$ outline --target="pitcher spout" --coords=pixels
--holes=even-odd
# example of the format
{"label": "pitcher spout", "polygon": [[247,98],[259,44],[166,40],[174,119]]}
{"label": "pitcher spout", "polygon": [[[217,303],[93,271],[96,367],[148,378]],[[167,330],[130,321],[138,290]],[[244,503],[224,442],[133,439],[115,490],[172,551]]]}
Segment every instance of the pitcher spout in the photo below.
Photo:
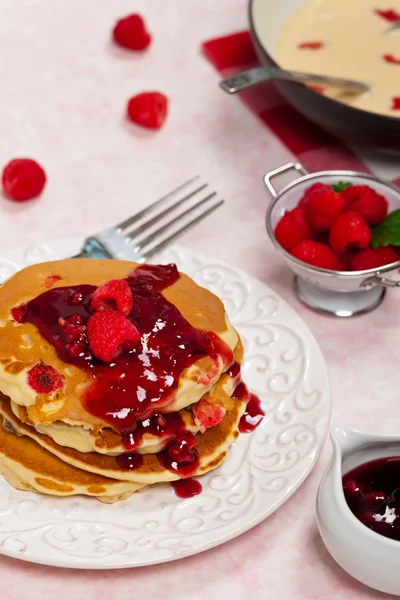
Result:
{"label": "pitcher spout", "polygon": [[333,445],[335,454],[340,458],[349,453],[353,452],[365,444],[369,442],[370,435],[353,428],[347,427],[337,427],[331,430],[331,438]]}

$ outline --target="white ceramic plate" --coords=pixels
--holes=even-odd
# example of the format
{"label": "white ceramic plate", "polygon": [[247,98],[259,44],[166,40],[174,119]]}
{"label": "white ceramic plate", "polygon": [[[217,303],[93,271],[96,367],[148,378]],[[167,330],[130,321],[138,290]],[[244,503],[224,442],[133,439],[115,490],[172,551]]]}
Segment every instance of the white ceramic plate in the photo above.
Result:
{"label": "white ceramic plate", "polygon": [[[197,282],[213,291],[224,301],[228,314],[242,337],[246,353],[243,375],[251,390],[260,396],[266,417],[254,433],[241,435],[222,466],[201,478],[203,493],[188,500],[180,500],[169,485],[156,486],[114,505],[105,505],[94,499],[76,496],[65,498],[48,497],[15,490],[5,480],[0,480],[0,553],[24,560],[63,567],[104,569],[141,566],[174,560],[212,548],[237,536],[259,523],[282,505],[304,481],[315,463],[324,442],[329,422],[331,405],[329,383],[324,359],[314,338],[304,323],[288,305],[264,284],[232,266],[175,245],[158,257],[159,262],[174,262]],[[63,258],[76,252],[80,246],[78,240],[60,240],[44,245],[4,252],[0,258],[0,279],[4,280],[21,267],[40,261]]]}

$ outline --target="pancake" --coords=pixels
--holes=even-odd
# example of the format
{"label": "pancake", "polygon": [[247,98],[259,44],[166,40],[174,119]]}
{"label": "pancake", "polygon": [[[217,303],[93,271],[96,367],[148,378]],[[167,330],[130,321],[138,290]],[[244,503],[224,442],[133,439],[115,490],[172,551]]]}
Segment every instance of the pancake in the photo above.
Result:
{"label": "pancake", "polygon": [[[20,322],[11,311],[15,310],[41,295],[57,289],[81,286],[99,286],[109,280],[126,278],[145,268],[134,263],[116,260],[72,259],[34,265],[20,271],[8,280],[0,289],[0,391],[10,397],[14,405],[25,407],[27,419],[38,427],[47,427],[53,423],[74,426],[90,431],[97,437],[105,429],[119,432],[118,428],[93,411],[89,411],[84,399],[93,385],[94,377],[91,371],[61,359],[53,343],[45,338],[33,322]],[[238,341],[238,337],[227,316],[222,302],[212,293],[196,284],[186,275],[180,274],[179,278],[160,292],[166,302],[175,307],[193,330],[216,336],[213,355],[203,355],[180,373],[174,391],[144,409],[140,415],[141,421],[155,412],[175,412],[197,403],[214,385],[228,366],[225,354],[233,351]],[[37,367],[54,369],[60,382],[58,388],[50,392],[34,390],[28,383],[28,375]],[[105,371],[97,376],[96,385],[104,375]],[[84,309],[80,304],[77,308],[71,307],[71,311]],[[144,349],[143,335],[140,343]]]}
{"label": "pancake", "polygon": [[[35,428],[38,432],[48,436],[60,446],[72,448],[81,452],[97,452],[111,456],[116,456],[126,451],[121,436],[110,428],[104,428],[98,430],[75,426],[59,421],[46,425],[31,422],[26,407],[11,402],[11,408],[15,416],[21,421]],[[240,373],[234,377],[224,372],[210,391],[205,394],[202,399],[227,411],[231,410],[234,405],[231,397],[240,380]],[[155,435],[144,433],[138,440],[135,452],[143,454],[156,453],[162,450],[173,436],[167,430],[165,434]],[[194,435],[200,431],[201,426],[195,416],[195,404],[178,412],[181,423],[185,430],[189,431]]]}
{"label": "pancake", "polygon": [[[133,470],[128,470],[119,466],[117,457],[106,456],[95,452],[87,453],[81,453],[73,449],[60,446],[49,437],[39,433],[32,427],[19,421],[10,408],[10,400],[5,396],[0,394],[0,413],[20,436],[14,447],[18,447],[18,461],[27,469],[37,470],[37,463],[36,458],[31,460],[30,455],[24,451],[22,442],[28,437],[43,449],[60,460],[60,466],[70,465],[80,471],[86,471],[92,474],[119,481],[128,482],[145,486],[163,482],[174,481],[189,476],[188,472],[183,474],[165,467],[159,454],[135,455],[140,457],[141,461]],[[207,429],[203,434],[199,433],[195,436],[198,459],[195,468],[191,467],[190,476],[198,476],[218,467],[226,457],[229,448],[239,435],[238,427],[240,419],[246,408],[246,402],[232,397],[234,405],[217,426]],[[10,455],[0,445],[0,462],[4,461],[4,455]],[[28,478],[25,473],[24,480]]]}
{"label": "pancake", "polygon": [[143,485],[107,478],[81,470],[64,462],[43,448],[33,440],[25,436],[21,437],[10,431],[10,427],[6,423],[6,428],[0,425],[0,474],[14,487],[20,490],[38,492],[42,494],[59,496],[82,495],[93,496],[104,502],[110,503],[127,498],[131,495],[144,487]]}

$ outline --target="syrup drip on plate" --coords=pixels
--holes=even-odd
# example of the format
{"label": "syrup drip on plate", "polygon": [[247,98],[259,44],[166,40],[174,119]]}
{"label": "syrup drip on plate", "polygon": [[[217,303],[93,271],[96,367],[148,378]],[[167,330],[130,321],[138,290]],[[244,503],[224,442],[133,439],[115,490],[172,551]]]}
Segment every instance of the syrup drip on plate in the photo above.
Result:
{"label": "syrup drip on plate", "polygon": [[255,430],[261,422],[265,414],[261,407],[261,401],[256,395],[249,392],[247,386],[241,381],[234,391],[233,397],[239,400],[247,402],[245,413],[242,416],[239,423],[239,431],[242,433],[249,433]]}
{"label": "syrup drip on plate", "polygon": [[178,480],[170,483],[174,490],[177,496],[181,498],[190,498],[195,496],[201,493],[202,489],[201,483],[198,481],[190,478],[188,479]]}

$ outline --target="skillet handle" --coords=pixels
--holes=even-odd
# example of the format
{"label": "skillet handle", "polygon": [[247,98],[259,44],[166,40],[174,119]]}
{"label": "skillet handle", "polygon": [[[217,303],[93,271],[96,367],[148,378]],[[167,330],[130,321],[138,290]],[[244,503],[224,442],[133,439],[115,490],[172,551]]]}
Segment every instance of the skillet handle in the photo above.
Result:
{"label": "skillet handle", "polygon": [[294,170],[304,176],[310,174],[301,163],[297,162],[289,162],[266,173],[264,177],[264,182],[272,197],[276,199],[278,192],[275,188],[272,183],[272,179],[278,175],[289,171]]}

